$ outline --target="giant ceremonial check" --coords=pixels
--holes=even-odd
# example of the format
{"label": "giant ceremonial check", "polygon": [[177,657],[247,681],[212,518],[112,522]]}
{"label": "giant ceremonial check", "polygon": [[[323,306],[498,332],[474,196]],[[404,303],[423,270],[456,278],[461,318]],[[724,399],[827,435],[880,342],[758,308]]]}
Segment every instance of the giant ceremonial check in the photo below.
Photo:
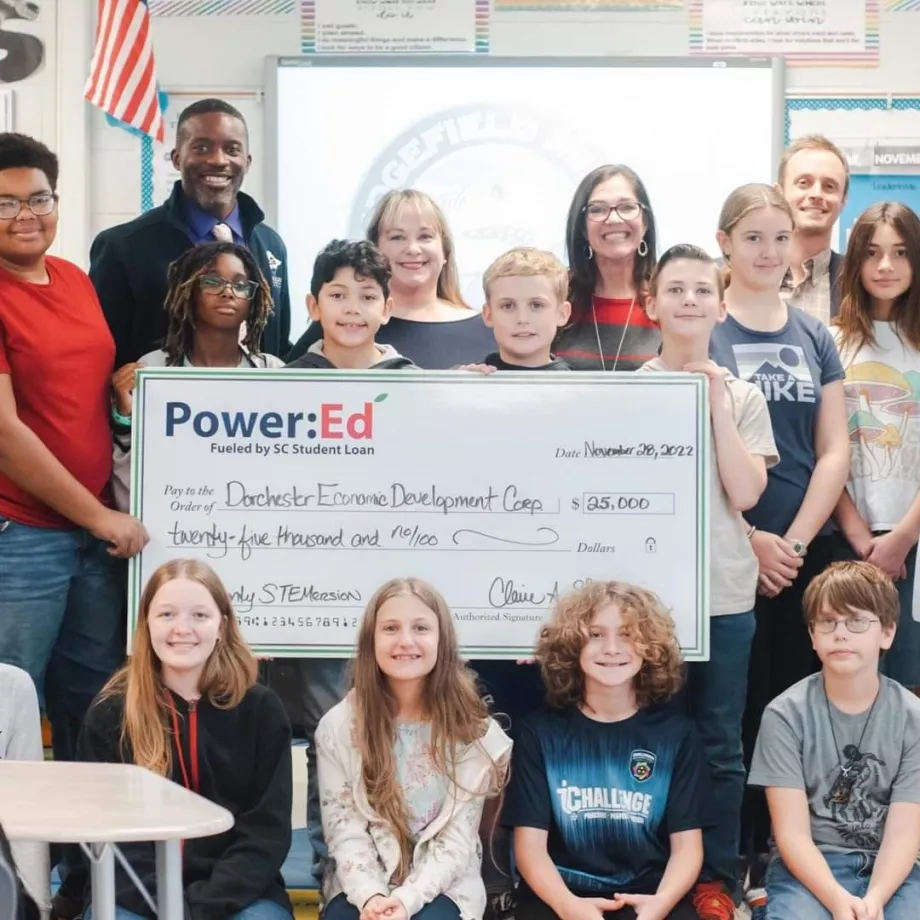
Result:
{"label": "giant ceremonial check", "polygon": [[258,653],[283,656],[339,656],[351,653],[362,611],[376,589],[392,577],[416,576],[429,581],[445,595],[453,613],[463,650],[470,657],[520,657],[530,654],[541,623],[559,595],[590,580],[623,579],[654,589],[672,611],[687,659],[708,657],[708,541],[709,425],[705,378],[666,374],[520,373],[487,376],[464,372],[227,371],[172,368],[141,370],[134,404],[132,506],[150,533],[150,543],[132,566],[130,624],[134,624],[141,590],[157,566],[176,557],[196,557],[213,565],[229,590],[245,637]]}

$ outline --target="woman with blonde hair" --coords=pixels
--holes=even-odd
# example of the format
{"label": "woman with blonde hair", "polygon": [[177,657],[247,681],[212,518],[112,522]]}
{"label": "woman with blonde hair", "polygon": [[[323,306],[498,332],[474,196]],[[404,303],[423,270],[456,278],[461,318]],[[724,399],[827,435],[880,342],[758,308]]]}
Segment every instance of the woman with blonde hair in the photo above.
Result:
{"label": "woman with blonde hair", "polygon": [[[818,668],[803,615],[802,599],[809,582],[831,562],[834,550],[831,516],[842,492],[849,470],[849,446],[844,406],[843,371],[833,337],[820,320],[785,302],[780,290],[789,270],[794,224],[792,209],[777,187],[751,183],[731,192],[721,210],[717,240],[727,265],[726,320],[714,329],[710,347],[712,359],[735,375],[762,388],[767,403],[780,462],[768,470],[766,488],[757,504],[745,513],[749,539],[758,560],[758,596],[755,602],[755,632],[749,661],[747,699],[743,728],[746,761],[750,761],[764,708],[770,701]],[[742,843],[756,859],[751,871],[754,887],[763,867],[769,831],[769,819],[762,793],[746,790]]]}
{"label": "woman with blonde hair", "polygon": [[[446,369],[477,362],[494,348],[494,337],[478,310],[471,309],[462,297],[453,236],[443,211],[429,195],[415,188],[387,192],[374,207],[366,232],[367,239],[376,245],[389,261],[392,273],[390,284],[393,307],[389,322],[378,330],[377,344],[389,345],[423,369]],[[323,336],[319,324],[313,323],[287,357],[289,363]]]}
{"label": "woman with blonde hair", "polygon": [[501,793],[511,744],[477,693],[474,676],[460,658],[451,612],[442,596],[426,582],[409,577],[385,583],[370,600],[359,629],[351,692],[322,718],[316,733],[322,824],[329,855],[324,882],[325,920],[482,920],[487,894],[482,881],[479,827],[486,798]]}
{"label": "woman with blonde hair", "polygon": [[504,823],[514,828],[515,855],[522,880],[516,915],[527,920],[643,920],[693,920],[706,916],[691,893],[704,860],[701,828],[705,818],[701,804],[708,800],[705,756],[691,720],[667,703],[682,686],[683,666],[673,620],[657,596],[640,587],[613,581],[592,583],[560,599],[548,624],[543,628],[536,653],[547,692],[547,707],[526,718],[517,735]]}
{"label": "woman with blonde hair", "polygon": [[[141,596],[131,658],[110,680],[88,712],[78,746],[78,760],[136,764],[168,778],[232,811],[235,825],[221,835],[185,841],[183,848],[183,877],[188,915],[192,920],[289,920],[291,909],[280,872],[291,843],[292,773],[289,724],[281,703],[272,691],[256,683],[256,662],[242,638],[227,591],[211,568],[200,561],[179,559],[163,564],[152,575]],[[116,878],[117,920],[156,916],[120,866]],[[155,891],[156,860],[153,844],[128,844],[122,850],[148,891]]]}

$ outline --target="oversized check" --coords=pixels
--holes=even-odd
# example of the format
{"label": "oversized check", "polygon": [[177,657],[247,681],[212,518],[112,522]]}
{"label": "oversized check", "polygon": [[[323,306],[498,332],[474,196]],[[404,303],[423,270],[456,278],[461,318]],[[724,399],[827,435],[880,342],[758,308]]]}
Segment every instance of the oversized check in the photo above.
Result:
{"label": "oversized check", "polygon": [[134,625],[140,592],[157,565],[177,557],[196,557],[212,564],[230,591],[245,637],[257,652],[280,656],[334,656],[351,654],[361,613],[375,590],[392,577],[416,576],[431,582],[448,599],[464,652],[471,657],[520,657],[530,653],[540,626],[558,596],[590,580],[621,579],[654,589],[672,611],[687,659],[708,657],[708,545],[709,427],[706,382],[701,376],[660,374],[518,373],[487,376],[463,372],[229,371],[171,368],[141,370],[134,403],[132,508],[150,532],[150,544],[131,567],[130,624]]}

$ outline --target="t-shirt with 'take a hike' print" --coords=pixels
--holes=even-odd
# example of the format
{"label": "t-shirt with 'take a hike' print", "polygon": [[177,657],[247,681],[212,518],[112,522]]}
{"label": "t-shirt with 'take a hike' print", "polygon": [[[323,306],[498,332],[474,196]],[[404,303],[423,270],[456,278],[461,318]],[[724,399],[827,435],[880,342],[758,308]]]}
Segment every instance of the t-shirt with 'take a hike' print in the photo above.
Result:
{"label": "t-shirt with 'take a hike' print", "polygon": [[757,505],[745,513],[746,520],[761,530],[782,535],[786,533],[801,506],[816,464],[815,433],[824,386],[844,378],[844,372],[832,335],[821,321],[793,307],[789,307],[786,325],[774,332],[762,332],[746,328],[730,315],[713,330],[710,346],[711,358],[740,378],[760,387],[766,399],[780,461],[768,471],[768,484]]}

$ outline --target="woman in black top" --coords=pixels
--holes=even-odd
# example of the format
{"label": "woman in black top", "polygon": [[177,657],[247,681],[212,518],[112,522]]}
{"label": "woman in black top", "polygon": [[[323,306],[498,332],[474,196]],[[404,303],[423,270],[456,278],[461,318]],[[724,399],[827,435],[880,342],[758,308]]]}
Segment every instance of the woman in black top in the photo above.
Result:
{"label": "woman in black top", "polygon": [[[445,369],[480,361],[483,355],[494,350],[494,336],[484,323],[480,313],[471,309],[462,298],[452,236],[443,213],[426,193],[411,189],[388,192],[378,203],[368,225],[367,238],[376,245],[390,261],[392,271],[391,286],[393,309],[389,322],[378,331],[376,342],[390,346],[423,369]],[[289,363],[302,354],[323,335],[317,324],[312,324],[286,358]]]}

